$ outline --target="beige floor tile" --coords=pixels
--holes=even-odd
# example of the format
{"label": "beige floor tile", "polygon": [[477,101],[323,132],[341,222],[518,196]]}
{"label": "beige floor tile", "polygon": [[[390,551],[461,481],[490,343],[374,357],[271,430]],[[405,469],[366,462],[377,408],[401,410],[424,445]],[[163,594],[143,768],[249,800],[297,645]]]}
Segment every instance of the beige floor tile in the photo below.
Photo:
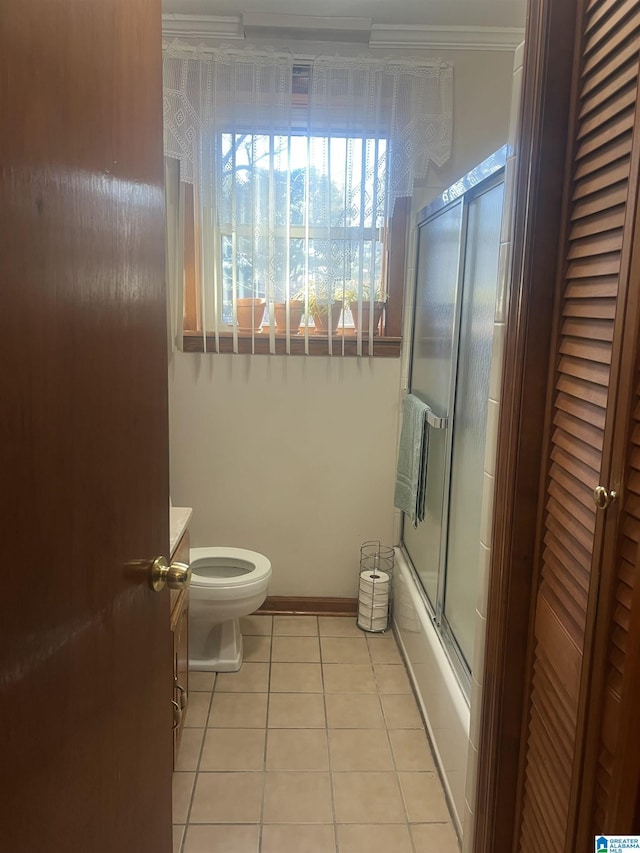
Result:
{"label": "beige floor tile", "polygon": [[181,847],[184,835],[185,825],[173,825],[173,853],[181,853]]}
{"label": "beige floor tile", "polygon": [[432,853],[432,851],[438,851],[438,853],[459,853],[460,848],[456,833],[450,823],[429,823],[425,824],[417,824],[411,825],[410,829],[415,849],[415,853]]}
{"label": "beige floor tile", "polygon": [[304,770],[315,771],[324,771],[329,769],[329,764],[327,744],[327,732],[323,729],[269,729],[267,739],[266,770],[271,771],[285,770],[300,771]]}
{"label": "beige floor tile", "polygon": [[329,823],[332,819],[330,775],[324,772],[268,772],[266,776],[263,822],[268,823]]}
{"label": "beige floor tile", "polygon": [[396,768],[399,771],[431,771],[435,769],[434,762],[426,732],[416,729],[400,729],[388,731]]}
{"label": "beige floor tile", "polygon": [[391,665],[385,664],[374,664],[374,671],[379,693],[411,693],[411,686],[404,665],[400,664]]}
{"label": "beige floor tile", "polygon": [[[412,845],[408,827],[401,824],[382,825],[378,824],[368,825],[341,825],[337,826],[338,842],[340,853],[393,853],[413,853]],[[433,848],[438,853],[442,853],[438,848]]]}
{"label": "beige floor tile", "polygon": [[364,638],[352,637],[323,637],[321,640],[321,650],[323,663],[369,663],[370,661],[367,643]]}
{"label": "beige floor tile", "polygon": [[176,772],[173,774],[172,787],[172,795],[173,807],[172,811],[173,819],[173,823],[180,824],[186,823],[192,793],[196,774],[192,772]]}
{"label": "beige floor tile", "polygon": [[216,673],[212,672],[206,672],[191,670],[188,676],[189,691],[198,692],[212,692],[214,688]]}
{"label": "beige floor tile", "polygon": [[390,641],[384,641],[368,638],[368,646],[371,659],[374,663],[397,664],[402,664],[402,659],[395,640],[392,635]]}
{"label": "beige floor tile", "polygon": [[284,692],[288,693],[303,692],[322,693],[322,674],[321,665],[317,663],[272,663],[271,668],[271,692]]}
{"label": "beige floor tile", "polygon": [[264,780],[264,774],[257,772],[213,772],[198,774],[193,799],[189,823],[260,823]]}
{"label": "beige floor tile", "polygon": [[245,728],[264,728],[266,723],[268,693],[214,693],[208,725],[214,727],[230,728],[234,727]]}
{"label": "beige floor tile", "polygon": [[204,728],[207,723],[207,719],[211,702],[211,693],[203,692],[192,692],[188,698],[188,706],[185,713],[185,727]]}
{"label": "beige floor tile", "polygon": [[184,853],[258,853],[260,838],[260,825],[191,825],[187,830]]}
{"label": "beige floor tile", "polygon": [[262,663],[244,662],[238,672],[226,673],[219,673],[216,682],[216,692],[268,692],[269,663]]}
{"label": "beige floor tile", "polygon": [[386,722],[389,729],[420,729],[424,730],[424,725],[413,693],[409,694],[387,694],[380,697]]}
{"label": "beige floor tile", "polygon": [[323,664],[323,672],[325,691],[327,693],[349,692],[354,693],[376,693],[376,686],[371,665],[367,664]]}
{"label": "beige floor tile", "polygon": [[401,772],[398,776],[400,783],[409,821],[413,823],[426,822],[445,822],[449,820],[449,813],[439,779],[436,773],[420,772],[415,773]]}
{"label": "beige floor tile", "polygon": [[318,617],[319,632],[320,636],[347,637],[364,637],[363,632],[357,626],[355,616],[343,617]]}
{"label": "beige floor tile", "polygon": [[271,637],[265,636],[249,636],[243,637],[243,660],[250,662],[267,662],[270,660],[271,648]]}
{"label": "beige floor tile", "polygon": [[243,636],[258,635],[271,635],[273,624],[273,616],[251,615],[245,617],[241,617],[240,622],[240,628]]}
{"label": "beige floor tile", "polygon": [[263,827],[261,853],[335,853],[335,835],[333,825],[302,825],[286,824],[284,825],[267,825]]}
{"label": "beige floor tile", "polygon": [[324,698],[321,693],[272,693],[269,697],[268,726],[272,728],[325,728],[326,723],[325,719]]}
{"label": "beige floor tile", "polygon": [[320,651],[318,637],[312,637],[274,636],[272,648],[272,662],[307,662],[320,663]]}
{"label": "beige floor tile", "polygon": [[385,721],[382,714],[379,697],[372,694],[337,693],[325,695],[327,722],[328,728],[363,729],[378,729],[385,728]]}
{"label": "beige floor tile", "polygon": [[230,729],[214,728],[209,728],[205,738],[199,770],[204,771],[259,771],[264,769],[265,730],[252,728],[243,729],[237,728]]}
{"label": "beige floor tile", "polygon": [[196,771],[198,768],[198,763],[204,735],[205,728],[185,728],[182,731],[178,753],[175,766],[175,771]]}
{"label": "beige floor tile", "polygon": [[394,771],[394,765],[386,731],[370,729],[361,730],[345,729],[332,729],[328,731],[331,766],[332,771]]}
{"label": "beige floor tile", "polygon": [[289,616],[285,615],[279,616],[274,616],[273,636],[279,635],[296,636],[317,636],[318,632],[318,626],[317,617],[313,616]]}
{"label": "beige floor tile", "polygon": [[406,823],[406,816],[401,797],[396,774],[388,772],[368,772],[364,773],[353,772],[349,773],[332,773],[332,779],[336,819],[337,823]]}

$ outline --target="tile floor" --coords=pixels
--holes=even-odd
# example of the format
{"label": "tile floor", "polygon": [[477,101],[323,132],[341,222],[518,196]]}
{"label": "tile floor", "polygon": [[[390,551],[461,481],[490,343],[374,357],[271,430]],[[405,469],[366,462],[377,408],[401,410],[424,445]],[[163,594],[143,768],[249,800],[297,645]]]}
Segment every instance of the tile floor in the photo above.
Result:
{"label": "tile floor", "polygon": [[258,616],[243,618],[244,662],[240,672],[223,674],[191,673],[189,705],[174,782],[174,853],[428,853],[458,853],[458,846],[420,715],[393,635],[363,634],[350,617]]}

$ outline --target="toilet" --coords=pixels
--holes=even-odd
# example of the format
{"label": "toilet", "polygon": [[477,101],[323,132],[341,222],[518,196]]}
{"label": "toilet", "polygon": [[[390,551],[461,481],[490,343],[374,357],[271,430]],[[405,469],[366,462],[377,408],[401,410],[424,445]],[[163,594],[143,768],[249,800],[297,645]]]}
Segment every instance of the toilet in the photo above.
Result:
{"label": "toilet", "polygon": [[223,672],[238,671],[242,663],[243,649],[239,621],[240,617],[254,612],[265,600],[271,575],[271,563],[264,555],[248,550],[226,547],[191,548],[190,559],[192,573],[189,597],[189,666],[192,670]]}

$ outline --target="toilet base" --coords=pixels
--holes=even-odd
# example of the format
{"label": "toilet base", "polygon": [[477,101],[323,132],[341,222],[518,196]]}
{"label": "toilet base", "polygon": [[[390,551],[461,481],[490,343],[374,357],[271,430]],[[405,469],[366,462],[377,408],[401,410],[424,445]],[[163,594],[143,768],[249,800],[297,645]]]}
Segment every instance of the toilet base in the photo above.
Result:
{"label": "toilet base", "polygon": [[234,672],[240,669],[243,657],[243,641],[238,618],[220,623],[213,628],[207,638],[206,648],[211,657],[206,659],[189,659],[189,669],[197,671],[216,672]]}

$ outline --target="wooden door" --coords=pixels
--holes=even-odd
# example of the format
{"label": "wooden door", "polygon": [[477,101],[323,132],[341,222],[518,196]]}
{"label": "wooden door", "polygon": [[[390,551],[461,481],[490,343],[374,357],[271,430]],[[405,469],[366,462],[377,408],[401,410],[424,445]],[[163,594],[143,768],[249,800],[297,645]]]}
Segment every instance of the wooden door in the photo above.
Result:
{"label": "wooden door", "polygon": [[2,777],[0,848],[8,853],[168,853],[171,847],[172,677],[168,592],[152,593],[148,580],[148,562],[168,549],[168,462],[161,63],[161,12],[159,0],[24,0],[0,4],[0,511],[2,529],[0,653],[0,730]]}
{"label": "wooden door", "polygon": [[630,259],[634,240],[640,146],[636,135],[640,36],[640,4],[635,0],[616,2],[586,0],[579,15],[564,217],[564,246],[560,262],[548,398],[544,480],[539,504],[540,520],[537,547],[537,590],[534,598],[520,783],[520,803],[514,848],[525,853],[546,849],[571,853],[587,848],[589,833],[606,831],[589,819],[587,830],[579,800],[585,796],[585,781],[596,782],[584,772],[596,745],[589,731],[589,698],[598,681],[596,638],[599,621],[604,629],[610,613],[606,596],[606,583],[614,558],[621,511],[628,509],[627,495],[604,512],[597,512],[592,494],[599,483],[620,493],[623,483],[624,442],[615,443],[616,424],[625,426],[629,397],[620,381],[630,276]]}

